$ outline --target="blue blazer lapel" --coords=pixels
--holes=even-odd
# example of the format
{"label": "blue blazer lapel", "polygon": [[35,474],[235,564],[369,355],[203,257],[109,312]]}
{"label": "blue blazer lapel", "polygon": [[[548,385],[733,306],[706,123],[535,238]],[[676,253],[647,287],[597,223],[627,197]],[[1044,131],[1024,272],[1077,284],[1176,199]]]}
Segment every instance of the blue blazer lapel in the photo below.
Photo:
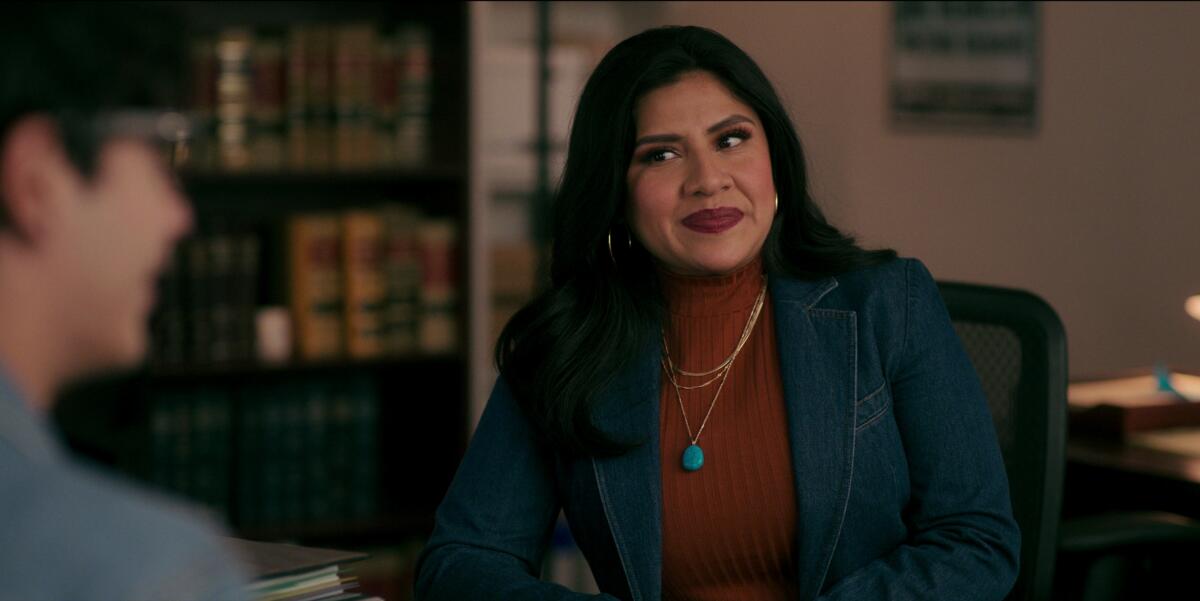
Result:
{"label": "blue blazer lapel", "polygon": [[776,277],[772,279],[772,297],[789,429],[799,526],[797,546],[800,600],[814,600],[819,593],[840,535],[850,491],[853,464],[856,380],[856,314],[852,311],[812,308],[818,301],[837,286],[835,278],[809,282]]}
{"label": "blue blazer lapel", "polygon": [[627,374],[603,392],[596,415],[597,426],[621,440],[645,443],[620,456],[609,458],[596,458],[592,460],[598,490],[612,536],[634,601],[648,601],[659,599],[661,587],[661,487],[659,449],[659,412],[661,343],[656,340],[635,362]]}

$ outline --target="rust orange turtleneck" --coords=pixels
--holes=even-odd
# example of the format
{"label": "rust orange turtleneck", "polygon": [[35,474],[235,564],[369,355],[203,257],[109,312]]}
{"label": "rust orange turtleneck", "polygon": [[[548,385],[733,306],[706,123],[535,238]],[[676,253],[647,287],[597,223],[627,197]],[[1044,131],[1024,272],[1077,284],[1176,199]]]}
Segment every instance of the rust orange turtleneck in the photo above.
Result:
{"label": "rust orange turtleneck", "polygon": [[[699,471],[685,472],[680,457],[690,442],[673,385],[662,371],[660,405],[661,481],[663,505],[662,526],[662,600],[760,601],[794,599],[797,593],[795,493],[782,384],[771,303],[768,295],[750,337],[735,362],[698,443],[704,451],[704,465]],[[696,373],[718,366],[735,348],[764,281],[760,257],[731,274],[713,277],[689,277],[658,271],[669,309],[666,325],[666,342],[672,361],[679,368]],[[721,381],[701,389],[680,391],[693,434],[699,427]],[[696,385],[709,378],[679,378],[681,385]]]}

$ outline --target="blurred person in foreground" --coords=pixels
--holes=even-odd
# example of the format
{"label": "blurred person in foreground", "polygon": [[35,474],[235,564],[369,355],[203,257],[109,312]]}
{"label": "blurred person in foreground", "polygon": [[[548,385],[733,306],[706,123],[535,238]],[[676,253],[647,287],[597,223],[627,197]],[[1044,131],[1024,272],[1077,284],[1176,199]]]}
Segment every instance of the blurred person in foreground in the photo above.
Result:
{"label": "blurred person in foreground", "polygon": [[501,376],[439,513],[418,569],[419,600],[581,599],[587,597],[538,578],[550,533],[561,509],[605,599],[716,601],[1002,600],[1017,578],[1020,535],[1012,515],[1006,474],[983,391],[950,322],[933,278],[920,261],[864,249],[827,222],[808,192],[804,158],[793,125],[768,80],[749,56],[715,31],[693,27],[670,27],[643,32],[618,44],[599,63],[582,92],[572,127],[565,170],[556,198],[550,286],[509,321],[496,348]]}
{"label": "blurred person in foreground", "polygon": [[142,360],[147,347],[147,318],[155,300],[156,282],[175,244],[191,228],[191,209],[173,181],[162,145],[177,143],[186,123],[168,111],[183,62],[179,26],[158,11],[124,4],[8,4],[0,31],[0,599],[241,599],[242,574],[220,542],[218,529],[192,510],[70,460],[48,417],[57,393],[72,380],[106,370],[132,367]]}

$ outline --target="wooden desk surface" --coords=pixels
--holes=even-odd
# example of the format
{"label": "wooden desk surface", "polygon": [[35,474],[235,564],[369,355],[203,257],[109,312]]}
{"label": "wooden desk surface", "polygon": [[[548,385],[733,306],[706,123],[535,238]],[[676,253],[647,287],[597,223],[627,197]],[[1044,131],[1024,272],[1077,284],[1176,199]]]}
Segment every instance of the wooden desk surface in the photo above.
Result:
{"label": "wooden desk surface", "polygon": [[1183,454],[1135,444],[1076,437],[1072,437],[1067,444],[1067,464],[1087,465],[1093,467],[1151,476],[1200,485],[1200,456]]}
{"label": "wooden desk surface", "polygon": [[1200,452],[1184,452],[1165,450],[1179,445],[1163,444],[1156,438],[1152,447],[1135,442],[1123,442],[1077,437],[1069,438],[1067,449],[1067,462],[1063,512],[1065,516],[1117,510],[1167,510],[1200,519]]}

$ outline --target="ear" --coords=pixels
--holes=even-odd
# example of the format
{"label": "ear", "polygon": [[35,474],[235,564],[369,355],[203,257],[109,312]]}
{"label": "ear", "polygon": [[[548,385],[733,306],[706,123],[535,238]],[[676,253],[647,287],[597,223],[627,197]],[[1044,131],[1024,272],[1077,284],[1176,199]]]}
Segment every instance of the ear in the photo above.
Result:
{"label": "ear", "polygon": [[0,144],[0,201],[8,221],[8,230],[24,241],[35,244],[44,239],[62,208],[64,199],[80,186],[81,176],[65,155],[55,123],[50,118],[42,115],[30,115],[19,119],[10,129]]}

